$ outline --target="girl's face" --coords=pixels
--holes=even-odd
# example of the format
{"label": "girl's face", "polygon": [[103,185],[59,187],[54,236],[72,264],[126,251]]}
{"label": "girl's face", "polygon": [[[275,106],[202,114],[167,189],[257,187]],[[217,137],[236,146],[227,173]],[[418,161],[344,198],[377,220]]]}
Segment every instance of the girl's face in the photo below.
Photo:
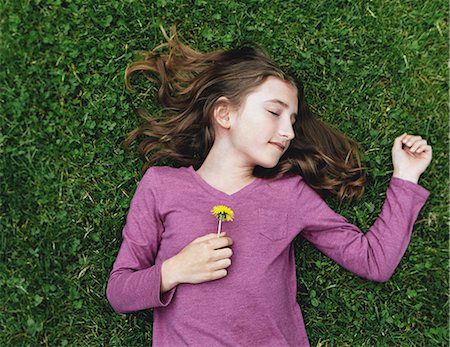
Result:
{"label": "girl's face", "polygon": [[240,108],[236,112],[236,116],[232,117],[232,121],[230,129],[230,139],[239,156],[244,160],[245,165],[253,166],[258,165],[267,168],[271,168],[275,166],[283,154],[288,148],[290,142],[294,137],[293,123],[295,122],[298,107],[297,92],[296,88],[289,83],[281,80],[275,77],[269,77],[265,82],[247,96]]}

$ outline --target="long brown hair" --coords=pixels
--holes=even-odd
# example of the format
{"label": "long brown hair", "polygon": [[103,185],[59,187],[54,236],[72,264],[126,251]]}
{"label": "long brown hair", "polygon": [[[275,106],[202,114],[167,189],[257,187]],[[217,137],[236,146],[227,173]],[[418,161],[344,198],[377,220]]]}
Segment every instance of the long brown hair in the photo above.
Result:
{"label": "long brown hair", "polygon": [[[131,90],[131,76],[137,72],[142,72],[149,81],[156,82],[155,77],[159,79],[158,101],[164,108],[164,114],[158,119],[152,117],[143,109],[136,110],[144,120],[143,124],[128,135],[125,142],[125,149],[136,139],[140,139],[139,150],[144,162],[143,171],[160,159],[169,159],[179,166],[193,166],[196,170],[200,167],[212,147],[215,135],[211,116],[217,101],[221,97],[225,97],[234,105],[239,106],[248,94],[262,83],[270,76],[274,76],[297,87],[299,109],[294,128],[295,137],[277,165],[271,169],[255,166],[254,175],[262,178],[279,177],[289,172],[301,175],[309,185],[322,195],[335,194],[340,200],[358,198],[362,196],[366,179],[361,163],[357,144],[346,136],[317,119],[310,111],[305,101],[303,86],[297,79],[281,70],[261,47],[246,46],[235,49],[201,53],[181,43],[173,26],[170,37],[162,30],[167,42],[144,54],[144,58],[129,65],[125,73],[125,84]],[[161,49],[166,49],[166,54],[160,54]]]}

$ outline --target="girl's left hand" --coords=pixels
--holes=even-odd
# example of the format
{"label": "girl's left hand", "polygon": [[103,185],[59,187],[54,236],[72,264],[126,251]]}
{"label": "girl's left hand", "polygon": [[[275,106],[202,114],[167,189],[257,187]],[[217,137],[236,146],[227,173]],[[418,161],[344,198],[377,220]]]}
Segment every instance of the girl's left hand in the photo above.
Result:
{"label": "girl's left hand", "polygon": [[432,157],[432,147],[423,139],[419,136],[410,135],[405,133],[395,139],[392,151],[392,160],[394,168],[393,176],[417,183],[420,176],[430,164]]}

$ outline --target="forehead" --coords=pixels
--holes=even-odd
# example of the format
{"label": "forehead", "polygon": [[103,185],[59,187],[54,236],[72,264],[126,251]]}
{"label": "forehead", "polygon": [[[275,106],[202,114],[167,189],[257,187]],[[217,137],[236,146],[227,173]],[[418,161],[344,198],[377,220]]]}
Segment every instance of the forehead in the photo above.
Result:
{"label": "forehead", "polygon": [[265,81],[249,94],[248,97],[256,101],[256,100],[264,102],[273,103],[289,109],[296,114],[298,105],[297,94],[297,89],[290,82],[284,81],[278,78],[274,77],[268,77]]}

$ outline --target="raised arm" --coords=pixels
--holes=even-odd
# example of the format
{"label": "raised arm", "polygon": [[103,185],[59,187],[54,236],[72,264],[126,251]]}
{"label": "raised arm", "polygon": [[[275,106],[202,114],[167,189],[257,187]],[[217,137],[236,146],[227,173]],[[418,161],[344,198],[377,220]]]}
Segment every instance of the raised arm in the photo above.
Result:
{"label": "raised arm", "polygon": [[156,307],[167,306],[171,300],[175,291],[175,287],[161,295],[161,263],[155,262],[160,238],[163,230],[163,226],[159,216],[157,207],[158,201],[156,190],[158,179],[152,168],[149,168],[143,177],[138,186],[131,202],[122,236],[122,243],[109,278],[106,294],[111,305],[115,311],[123,313]]}
{"label": "raised arm", "polygon": [[429,192],[420,186],[408,181],[393,177],[390,183],[382,210],[378,218],[365,235],[358,227],[350,223],[342,216],[334,212],[311,188],[307,187],[303,191],[309,198],[307,208],[311,213],[304,215],[304,228],[301,235],[326,255],[348,270],[366,279],[383,283],[389,279],[397,267],[409,244],[414,223],[421,208],[427,199]]}
{"label": "raised arm", "polygon": [[417,184],[419,178],[431,162],[432,148],[419,136],[415,136],[405,133],[395,139],[392,150],[392,156],[394,171],[380,215],[367,233],[363,234],[359,228],[349,222],[343,217],[331,210],[318,194],[307,186],[302,190],[301,201],[308,201],[307,210],[304,216],[304,229],[300,234],[325,254],[350,271],[366,279],[381,282],[387,281],[396,269],[409,244],[413,227],[419,212],[428,197],[429,192]]}

